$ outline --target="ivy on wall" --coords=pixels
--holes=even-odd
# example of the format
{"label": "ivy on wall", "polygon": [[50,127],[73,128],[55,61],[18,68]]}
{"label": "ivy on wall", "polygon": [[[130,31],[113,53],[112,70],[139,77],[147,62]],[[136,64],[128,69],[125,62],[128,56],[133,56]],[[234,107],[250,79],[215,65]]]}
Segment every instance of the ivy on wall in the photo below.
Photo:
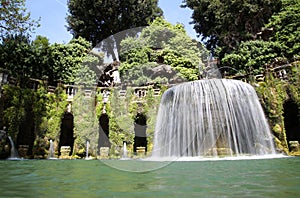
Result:
{"label": "ivy on wall", "polygon": [[166,88],[165,87],[161,87],[159,96],[154,96],[154,89],[151,87],[145,88],[146,94],[144,97],[138,97],[134,92],[136,88],[127,87],[125,96],[120,96],[120,88],[113,88],[109,89],[110,94],[108,102],[103,103],[103,96],[101,92],[102,91],[98,91],[97,98],[97,103],[96,110],[98,119],[103,112],[103,108],[109,117],[109,137],[111,145],[110,152],[111,157],[119,157],[122,153],[123,141],[127,142],[128,153],[133,153],[134,135],[134,121],[137,114],[141,113],[146,116],[147,120],[147,131],[148,151],[152,151],[153,140],[155,128],[156,116],[158,109],[161,95]]}
{"label": "ivy on wall", "polygon": [[86,151],[87,141],[89,141],[89,153],[93,155],[93,156],[97,156],[98,136],[99,135],[98,128],[98,121],[97,116],[95,110],[95,95],[89,96],[85,95],[83,87],[79,87],[77,92],[73,100],[72,111],[74,118],[74,127],[75,145],[74,152],[81,154]]}
{"label": "ivy on wall", "polygon": [[300,66],[300,62],[294,62],[288,70],[289,81],[285,81],[274,77],[272,73],[268,74],[263,82],[259,82],[256,90],[261,100],[261,103],[264,109],[270,125],[272,131],[274,135],[276,145],[278,149],[286,153],[289,153],[288,142],[287,144],[286,133],[284,123],[284,103],[289,100],[291,100],[297,103],[300,113],[300,95],[299,97],[300,89],[299,81],[300,79],[300,71],[299,73]]}
{"label": "ivy on wall", "polygon": [[63,87],[59,86],[59,88],[58,86],[54,92],[55,93],[47,93],[46,98],[47,96],[47,102],[45,103],[46,109],[46,113],[47,111],[46,117],[44,117],[43,127],[46,132],[46,136],[53,140],[58,141],[59,141],[60,129],[62,119],[65,112],[67,108],[68,103],[67,100],[67,96],[65,92],[64,91]]}
{"label": "ivy on wall", "polygon": [[33,157],[38,155],[38,156],[43,158],[47,156],[49,145],[49,140],[52,139],[56,144],[59,140],[61,120],[66,109],[68,103],[66,99],[66,95],[62,87],[57,87],[54,93],[49,93],[42,81],[41,81],[37,90],[33,90],[28,88],[22,88],[18,86],[13,86],[5,85],[3,88],[4,90],[1,98],[3,111],[1,124],[6,127],[8,133],[12,138],[15,143],[21,129],[21,124],[26,118],[28,111],[32,110],[33,114],[34,136],[32,140],[33,144]]}
{"label": "ivy on wall", "polygon": [[111,94],[109,100],[109,106],[108,110],[109,120],[110,125],[109,126],[109,137],[111,144],[111,154],[116,156],[121,155],[121,149],[123,145],[123,140],[129,143],[133,143],[134,134],[133,127],[133,110],[137,107],[132,103],[131,103],[134,97],[133,90],[129,88],[126,91],[126,97],[120,97],[119,89],[112,89]]}
{"label": "ivy on wall", "polygon": [[[72,113],[74,114],[75,132],[76,137],[74,150],[75,154],[86,149],[86,140],[90,141],[90,150],[92,155],[98,155],[98,151],[99,119],[104,109],[109,117],[109,137],[111,144],[110,152],[112,156],[121,156],[123,141],[129,142],[128,147],[129,153],[132,152],[132,146],[134,142],[134,121],[138,111],[147,117],[147,131],[148,151],[152,150],[155,127],[156,117],[160,102],[161,95],[169,87],[163,86],[160,87],[160,96],[154,95],[154,87],[150,87],[144,88],[147,94],[143,97],[138,97],[135,93],[135,88],[127,87],[125,96],[120,96],[120,89],[116,87],[108,89],[110,93],[109,100],[105,102],[102,94],[100,88],[96,91],[97,95],[89,98],[85,96],[83,92],[78,92],[73,101]],[[59,85],[53,93],[49,93],[42,82],[37,90],[27,89],[21,88],[17,86],[3,86],[4,90],[1,99],[1,107],[4,111],[1,115],[1,125],[7,127],[8,133],[15,141],[20,130],[20,123],[24,120],[29,107],[33,107],[34,123],[34,139],[33,154],[46,157],[49,146],[49,140],[52,139],[57,146],[61,130],[60,128],[63,116],[69,103],[64,88]],[[278,149],[285,153],[289,153],[284,122],[284,103],[290,99],[297,104],[300,112],[300,71],[300,62],[295,62],[287,69],[288,80],[282,80],[274,77],[272,73],[268,73],[263,81],[257,82],[253,82],[262,104],[274,135],[275,142]]]}

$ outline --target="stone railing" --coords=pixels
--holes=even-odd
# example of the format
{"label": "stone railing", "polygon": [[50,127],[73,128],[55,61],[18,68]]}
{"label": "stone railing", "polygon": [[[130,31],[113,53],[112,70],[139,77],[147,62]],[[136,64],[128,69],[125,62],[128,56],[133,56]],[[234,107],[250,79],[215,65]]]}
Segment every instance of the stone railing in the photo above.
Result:
{"label": "stone railing", "polygon": [[[63,88],[67,96],[67,100],[69,101],[73,101],[74,98],[77,93],[78,93],[79,89],[80,89],[85,97],[91,97],[95,94],[96,90],[96,85],[95,87],[87,86],[68,85],[62,85],[62,84],[58,86],[61,86]],[[48,86],[48,93],[54,93],[57,87],[53,86]]]}
{"label": "stone railing", "polygon": [[[260,74],[253,76],[255,81],[259,82],[264,80],[266,76],[266,74],[270,73],[276,78],[281,79],[279,80],[289,81],[290,76],[288,70],[293,66],[290,64],[284,64],[286,65],[281,65],[273,68],[267,69],[265,73],[264,74]],[[246,74],[245,75],[227,76],[229,78],[239,80],[246,82],[248,82],[251,76],[252,75]]]}
{"label": "stone railing", "polygon": [[[91,86],[79,85],[81,86],[75,85],[66,85],[58,82],[58,86],[60,86],[64,89],[67,96],[67,101],[73,101],[74,97],[77,93],[80,88],[83,92],[84,96],[91,97],[95,94],[96,90],[100,90],[103,97],[103,102],[108,102],[109,96],[110,98],[110,93],[112,88],[119,88],[117,87],[103,87]],[[289,74],[288,70],[293,66],[290,64],[281,65],[276,67],[267,69],[266,73],[253,76],[249,75],[226,76],[226,78],[234,79],[243,81],[248,82],[250,78],[254,78],[257,82],[264,81],[265,77],[267,73],[271,73],[274,77],[285,81],[289,81]],[[161,91],[160,89],[149,85],[150,86],[134,87],[130,87],[134,89],[134,93],[138,100],[142,100],[148,93],[150,87],[153,91],[153,96],[159,96]],[[47,85],[47,82],[42,80],[36,79],[30,79],[30,84],[29,82],[28,87],[36,91],[41,84]],[[126,97],[127,90],[122,87],[119,91],[119,97]],[[16,85],[16,79],[10,77],[7,84]],[[48,93],[54,93],[56,86],[47,86],[48,89]],[[174,85],[169,85],[170,87]]]}
{"label": "stone railing", "polygon": [[271,69],[271,71],[275,78],[278,78],[282,80],[288,80],[289,78],[288,74],[287,69],[289,69],[293,66],[290,64],[286,64],[284,65],[278,66],[274,68]]}
{"label": "stone railing", "polygon": [[65,92],[67,95],[67,99],[68,101],[72,101],[74,97],[78,90],[78,87],[73,85],[66,85],[64,86],[65,88]]}
{"label": "stone railing", "polygon": [[[139,102],[141,100],[147,96],[149,88],[152,88],[153,90],[153,95],[156,97],[160,95],[161,90],[158,88],[154,88],[150,86],[145,86],[141,87],[130,87],[134,90],[134,94]],[[117,89],[117,87],[113,87],[112,88],[108,87],[98,87],[99,89],[98,94],[101,94],[103,99],[101,101],[105,103],[109,101],[109,96],[110,98],[111,94],[112,89],[115,88]],[[118,97],[123,98],[125,98],[127,94],[127,89],[121,88],[118,92]]]}

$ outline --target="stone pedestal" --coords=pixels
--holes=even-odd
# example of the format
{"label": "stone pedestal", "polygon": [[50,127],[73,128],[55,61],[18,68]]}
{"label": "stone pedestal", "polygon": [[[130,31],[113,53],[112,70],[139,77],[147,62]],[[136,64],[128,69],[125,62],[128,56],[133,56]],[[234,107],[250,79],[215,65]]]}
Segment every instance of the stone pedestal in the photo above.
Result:
{"label": "stone pedestal", "polygon": [[208,156],[216,156],[214,155],[221,156],[227,156],[231,154],[232,153],[233,153],[231,149],[229,148],[211,148],[211,150],[210,148],[206,154]]}
{"label": "stone pedestal", "polygon": [[29,147],[29,145],[19,145],[18,148],[18,153],[20,158],[25,158],[27,155]]}
{"label": "stone pedestal", "polygon": [[137,156],[141,156],[139,157],[145,156],[146,152],[145,149],[146,151],[145,147],[137,147],[136,150]]}
{"label": "stone pedestal", "polygon": [[290,149],[291,152],[299,152],[300,150],[300,145],[298,141],[289,141]]}
{"label": "stone pedestal", "polygon": [[109,147],[100,147],[100,154],[99,158],[102,159],[108,159],[109,157]]}
{"label": "stone pedestal", "polygon": [[69,146],[61,146],[60,151],[61,155],[60,156],[61,159],[70,159],[71,157],[70,158],[69,154],[71,150],[71,147]]}

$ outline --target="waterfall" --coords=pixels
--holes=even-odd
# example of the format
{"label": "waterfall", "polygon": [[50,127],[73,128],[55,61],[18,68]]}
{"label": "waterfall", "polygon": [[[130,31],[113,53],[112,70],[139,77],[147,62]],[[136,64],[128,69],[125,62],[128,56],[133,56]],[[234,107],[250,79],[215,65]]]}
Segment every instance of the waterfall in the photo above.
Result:
{"label": "waterfall", "polygon": [[48,159],[54,158],[54,147],[53,142],[54,141],[50,140],[49,154],[48,158],[50,158]]}
{"label": "waterfall", "polygon": [[18,158],[18,153],[16,149],[13,141],[11,137],[12,136],[8,136],[11,146],[11,153],[9,158],[12,159]]}
{"label": "waterfall", "polygon": [[89,141],[87,139],[86,144],[86,159],[89,159]]}
{"label": "waterfall", "polygon": [[123,143],[123,153],[122,158],[127,158],[127,148],[125,140]]}
{"label": "waterfall", "polygon": [[195,156],[228,156],[251,155],[258,155],[275,154],[275,148],[269,126],[254,88],[250,85],[241,81],[224,79],[211,79],[184,83],[173,87],[169,89],[163,94],[158,114],[154,137],[153,157],[172,157]]}

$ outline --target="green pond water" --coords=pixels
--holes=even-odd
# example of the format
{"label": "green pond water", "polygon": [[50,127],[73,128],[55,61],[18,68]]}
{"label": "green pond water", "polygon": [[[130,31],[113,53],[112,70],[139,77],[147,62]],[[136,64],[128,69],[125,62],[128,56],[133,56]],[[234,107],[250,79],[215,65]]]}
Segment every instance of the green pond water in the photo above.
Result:
{"label": "green pond water", "polygon": [[[98,160],[8,160],[0,161],[0,197],[84,197],[88,198],[93,197],[200,197],[278,197],[282,198],[291,197],[300,197],[300,157],[287,157],[289,158],[265,159],[235,160],[199,161],[156,162],[135,160],[108,160],[104,161]],[[149,170],[145,172],[132,172],[135,170]]]}

